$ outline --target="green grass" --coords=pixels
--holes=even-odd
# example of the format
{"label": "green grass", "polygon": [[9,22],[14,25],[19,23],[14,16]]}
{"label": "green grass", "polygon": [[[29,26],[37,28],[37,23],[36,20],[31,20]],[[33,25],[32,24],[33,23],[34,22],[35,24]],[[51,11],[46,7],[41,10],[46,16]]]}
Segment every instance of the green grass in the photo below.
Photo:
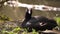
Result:
{"label": "green grass", "polygon": [[60,27],[60,17],[55,17],[55,19],[59,27]]}
{"label": "green grass", "polygon": [[[6,29],[1,30],[1,33],[4,34],[16,34],[21,33],[19,31],[23,30],[19,27],[17,27],[15,28],[10,31],[4,30]],[[28,33],[26,29],[24,29],[24,30],[21,34],[38,34],[38,32],[37,32],[33,29],[34,30],[30,33]]]}

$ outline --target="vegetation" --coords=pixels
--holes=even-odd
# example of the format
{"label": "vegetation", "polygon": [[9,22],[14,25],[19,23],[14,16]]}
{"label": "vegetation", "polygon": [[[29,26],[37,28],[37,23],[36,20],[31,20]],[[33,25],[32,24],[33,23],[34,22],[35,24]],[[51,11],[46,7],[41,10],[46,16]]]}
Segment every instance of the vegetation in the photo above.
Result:
{"label": "vegetation", "polygon": [[[35,32],[35,30],[33,29],[33,32],[30,33],[28,33],[26,29],[22,29],[22,28],[20,28],[20,26],[14,27],[11,26],[11,27],[8,27],[6,28],[6,26],[4,25],[5,24],[5,21],[19,20],[20,19],[23,20],[25,14],[25,10],[26,8],[19,7],[19,8],[13,8],[13,7],[5,6],[2,4],[7,1],[5,0],[2,1],[0,0],[0,4],[1,6],[0,6],[0,34],[19,34],[20,32],[21,34],[38,34],[38,32]],[[39,6],[41,4],[49,5],[50,6],[60,7],[60,4],[59,3],[60,3],[60,0],[29,0],[29,1],[28,0],[19,0],[20,2],[22,2],[22,3],[28,3],[28,4],[38,4]],[[55,11],[48,12],[48,11],[44,12],[42,11],[35,10],[33,9],[33,15],[31,16],[40,15],[40,16],[44,16],[51,18],[55,17],[55,19],[59,27],[60,27],[60,17],[55,17],[56,14],[59,14],[60,15],[60,11],[58,12],[57,11],[55,12]],[[2,22],[4,22],[3,24],[1,24]],[[22,30],[24,30],[23,32]],[[15,11],[17,11],[15,12]],[[18,24],[18,25],[20,25]],[[22,33],[21,32],[22,31]],[[28,1],[28,2],[27,1]],[[3,15],[2,14],[3,14]],[[8,24],[8,23],[7,23]],[[10,26],[10,25],[9,25]]]}
{"label": "vegetation", "polygon": [[[8,22],[6,25],[2,25],[6,23],[4,23],[1,25],[0,23],[1,26],[0,27],[1,31],[0,29],[0,34],[19,34],[17,33],[23,34],[31,34],[26,32],[28,31],[25,29],[20,28],[19,26],[15,27],[10,24],[9,26]],[[0,15],[0,21],[5,22],[3,21],[10,21],[10,18],[5,15]],[[38,32],[36,32],[33,28],[33,32],[30,33],[34,34],[38,34]],[[21,31],[23,32],[21,33],[19,32]],[[21,30],[25,30],[23,31]],[[1,30],[1,28],[2,28],[2,29]]]}
{"label": "vegetation", "polygon": [[[19,34],[20,33],[20,34],[40,34],[33,29],[32,29],[34,31],[30,33],[28,33],[26,29],[23,29],[18,26],[17,27],[13,27],[12,25],[9,25],[6,27],[6,25],[2,26],[3,27],[0,32],[1,34]],[[0,17],[0,20],[3,20],[3,21],[11,21],[8,18],[6,18],[7,16],[4,15],[4,16],[2,16]],[[56,20],[58,25],[59,25],[60,28],[60,17],[55,17],[55,19]],[[1,19],[2,17],[3,19]],[[7,23],[7,24],[9,24]],[[7,20],[6,19],[7,19]],[[5,24],[5,23],[4,23]],[[0,24],[1,25],[1,24]],[[1,27],[0,27],[1,28]],[[22,31],[23,30],[23,31]]]}
{"label": "vegetation", "polygon": [[[1,34],[19,34],[17,33],[23,34],[31,34],[29,33],[28,33],[26,29],[24,29],[25,30],[21,33],[20,30],[21,32],[22,28],[18,27],[15,27],[15,28],[10,31],[9,31],[5,29],[1,30]],[[35,32],[34,28],[32,33],[31,31],[32,34],[38,34],[38,32]]]}
{"label": "vegetation", "polygon": [[60,17],[55,17],[55,19],[59,27],[60,27]]}
{"label": "vegetation", "polygon": [[10,21],[11,20],[8,16],[4,15],[0,15],[0,22],[3,21]]}
{"label": "vegetation", "polygon": [[8,31],[4,29],[0,32],[2,32],[2,34],[18,34],[18,33],[20,29],[21,28],[18,27],[14,28],[12,31]]}

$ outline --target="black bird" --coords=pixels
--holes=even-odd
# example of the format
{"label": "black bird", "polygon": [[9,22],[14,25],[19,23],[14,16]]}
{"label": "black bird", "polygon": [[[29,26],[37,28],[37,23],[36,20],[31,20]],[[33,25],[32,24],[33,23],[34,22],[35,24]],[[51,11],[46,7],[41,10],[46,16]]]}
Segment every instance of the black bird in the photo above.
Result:
{"label": "black bird", "polygon": [[42,31],[47,30],[45,29],[52,30],[55,26],[56,28],[57,24],[55,20],[47,18],[48,17],[40,16],[33,16],[32,18],[32,9],[27,9],[25,16],[25,18],[22,24],[21,23],[22,28],[26,28],[28,32],[32,32],[32,29],[35,29],[37,31],[41,30]]}

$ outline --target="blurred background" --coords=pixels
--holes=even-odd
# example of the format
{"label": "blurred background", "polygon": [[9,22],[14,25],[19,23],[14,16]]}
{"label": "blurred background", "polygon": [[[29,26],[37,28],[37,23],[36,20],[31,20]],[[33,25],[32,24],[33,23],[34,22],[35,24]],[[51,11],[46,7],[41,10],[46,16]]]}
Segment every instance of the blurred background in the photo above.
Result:
{"label": "blurred background", "polygon": [[[24,19],[26,11],[26,8],[20,7],[16,7],[4,6],[4,2],[10,1],[8,0],[0,0],[0,23],[2,23],[3,20],[5,22],[3,23],[5,24],[0,24],[0,31],[6,31],[5,29],[8,29],[6,30],[10,33],[12,32],[15,34],[15,32],[13,32],[14,29],[17,25],[18,29],[17,27],[15,30],[19,30],[20,26],[19,26],[20,24],[20,22],[18,21],[18,23],[15,21],[18,20],[22,20],[21,21]],[[59,9],[60,5],[60,0],[18,0],[19,2],[28,4],[39,5],[45,5],[54,7],[58,7]],[[32,16],[44,16],[50,18],[55,18],[56,17],[57,24],[59,25],[59,29],[60,27],[60,11],[46,11],[34,10],[33,8],[33,12]],[[14,21],[16,22],[7,22],[5,23],[6,20],[9,21],[9,20]],[[11,28],[12,26],[12,31],[8,31],[9,30],[11,30],[8,28]],[[59,34],[60,34],[60,31],[60,30],[56,32],[59,32]],[[26,34],[25,31],[24,33]],[[13,0],[15,1],[17,0]],[[4,27],[5,27],[5,28],[4,29]],[[3,32],[3,33],[4,33],[5,32]]]}
{"label": "blurred background", "polygon": [[[6,15],[9,17],[13,20],[22,20],[24,18],[25,14],[26,8],[19,7],[15,7],[3,6],[3,1],[7,1],[5,0],[0,0],[0,15],[3,15],[1,14]],[[54,7],[60,7],[60,6],[59,2],[60,4],[60,0],[18,0],[19,2],[24,3],[31,4],[42,5],[46,5]],[[56,14],[59,14],[60,16],[60,11],[52,11],[48,12],[50,11],[46,11],[34,10],[33,8],[33,15],[32,16],[38,15],[41,16],[45,16],[51,18],[56,16]]]}

